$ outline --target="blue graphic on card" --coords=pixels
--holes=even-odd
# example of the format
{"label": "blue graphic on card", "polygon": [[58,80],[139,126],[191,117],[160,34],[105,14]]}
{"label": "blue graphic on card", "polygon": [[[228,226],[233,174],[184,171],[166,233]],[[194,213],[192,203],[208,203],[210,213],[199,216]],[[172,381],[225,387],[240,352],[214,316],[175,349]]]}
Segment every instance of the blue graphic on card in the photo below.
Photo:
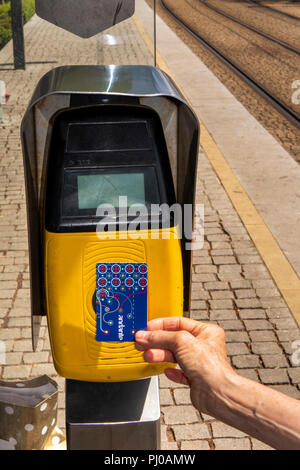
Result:
{"label": "blue graphic on card", "polygon": [[100,263],[96,264],[97,276],[96,299],[97,327],[96,340],[107,342],[130,342],[134,341],[135,332],[147,328],[147,301],[148,279],[148,267],[146,263]]}

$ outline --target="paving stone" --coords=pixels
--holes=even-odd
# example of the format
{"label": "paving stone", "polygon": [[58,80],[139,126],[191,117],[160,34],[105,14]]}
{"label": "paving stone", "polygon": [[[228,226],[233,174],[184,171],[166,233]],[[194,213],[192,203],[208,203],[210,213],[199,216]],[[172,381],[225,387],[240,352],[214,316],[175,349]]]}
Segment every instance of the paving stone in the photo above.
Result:
{"label": "paving stone", "polygon": [[266,309],[266,313],[267,315],[270,319],[275,318],[290,318],[291,316],[291,314],[288,308],[273,308],[269,309]]}
{"label": "paving stone", "polygon": [[[293,341],[289,341],[287,342],[281,342],[281,346],[286,354],[289,355],[293,355],[291,354],[295,353],[295,348],[292,348]],[[300,357],[299,354],[298,356]],[[298,360],[298,357],[297,358]]]}
{"label": "paving stone", "polygon": [[250,281],[242,279],[238,280],[234,280],[230,281],[231,288],[235,290],[242,289],[246,289],[251,288],[251,284]]}
{"label": "paving stone", "polygon": [[213,440],[215,448],[215,450],[251,450],[250,441],[248,438],[218,438],[220,439],[215,439]]}
{"label": "paving stone", "polygon": [[263,288],[270,289],[277,287],[272,279],[261,279],[259,280],[253,280],[252,283],[254,289],[265,289]]}
{"label": "paving stone", "polygon": [[[195,266],[195,270],[196,274],[216,274],[217,272],[217,267],[211,264],[207,265],[199,265]],[[193,279],[197,282],[197,276],[195,275]],[[199,279],[201,279],[200,277]],[[200,282],[202,282],[201,280]]]}
{"label": "paving stone", "polygon": [[174,390],[174,394],[175,404],[180,405],[187,404],[191,404],[190,391],[191,390],[187,389],[181,388],[183,389],[176,389]]}
{"label": "paving stone", "polygon": [[205,250],[204,247],[202,250],[194,251],[193,250],[192,258],[193,264],[197,264],[197,260],[200,258],[207,257],[209,256],[209,250]]}
{"label": "paving stone", "polygon": [[[160,427],[161,433],[161,443],[163,444],[164,442],[168,442],[168,436],[167,434],[168,430],[168,426],[167,426],[163,424],[162,423]],[[162,419],[161,420],[162,422]]]}
{"label": "paving stone", "polygon": [[13,307],[9,312],[9,318],[11,319],[13,317],[24,317],[26,314],[27,313],[26,310],[24,312],[24,308],[15,308]]}
{"label": "paving stone", "polygon": [[208,292],[203,289],[199,289],[195,288],[192,291],[192,299],[195,300],[206,300],[210,298],[210,296]]}
{"label": "paving stone", "polygon": [[13,317],[8,319],[8,327],[18,327],[31,326],[31,318],[29,317]]}
{"label": "paving stone", "polygon": [[212,249],[210,253],[211,253],[212,257],[217,256],[230,256],[234,254],[232,248],[228,248],[226,249]]}
{"label": "paving stone", "polygon": [[181,444],[181,450],[197,451],[202,450],[210,450],[210,447],[208,441],[202,440],[196,440],[192,441],[182,441]]}
{"label": "paving stone", "polygon": [[254,438],[251,438],[252,446],[252,450],[258,450],[256,451],[263,450],[274,450],[273,448],[262,442]]}
{"label": "paving stone", "polygon": [[211,416],[204,413],[200,413],[201,417],[204,422],[211,422],[215,421],[215,418]]}
{"label": "paving stone", "polygon": [[254,264],[258,264],[261,262],[261,258],[257,254],[255,255],[248,255],[238,254],[238,260],[240,264],[245,265]]}
{"label": "paving stone", "polygon": [[227,353],[230,356],[240,355],[249,354],[249,351],[246,344],[244,343],[227,343],[226,347]]}
{"label": "paving stone", "polygon": [[250,338],[253,342],[274,342],[276,341],[276,337],[274,331],[272,330],[255,330],[249,332]]}
{"label": "paving stone", "polygon": [[218,277],[220,281],[231,281],[241,279],[243,279],[241,275],[241,266],[239,265],[230,265],[226,266],[220,266],[219,269],[218,273]]}
{"label": "paving stone", "polygon": [[22,353],[20,352],[11,352],[5,354],[5,363],[2,365],[17,365],[21,363],[22,359]]}
{"label": "paving stone", "polygon": [[233,305],[233,304],[232,300],[210,300],[208,301],[211,309],[232,309]]}
{"label": "paving stone", "polygon": [[252,289],[237,289],[235,292],[236,297],[239,299],[244,299],[255,298],[256,296],[256,294],[254,290]]}
{"label": "paving stone", "polygon": [[260,300],[262,307],[266,309],[273,308],[283,308],[286,306],[285,302],[282,298],[278,297],[274,297],[272,298],[260,298]]}
{"label": "paving stone", "polygon": [[230,343],[231,342],[246,342],[246,343],[250,341],[248,335],[246,331],[226,331],[226,342]]}
{"label": "paving stone", "polygon": [[211,282],[205,282],[204,284],[204,288],[208,290],[225,290],[229,289],[229,283],[227,282],[218,281],[215,281]]}
{"label": "paving stone", "polygon": [[14,351],[19,351],[26,352],[24,351],[32,352],[32,341],[28,339],[24,339],[26,340],[18,340],[14,342],[14,348],[13,346]]}
{"label": "paving stone", "polygon": [[194,310],[206,309],[206,303],[205,301],[193,300],[191,302],[191,309]]}
{"label": "paving stone", "polygon": [[30,352],[25,352],[23,355],[23,360],[24,364],[43,363],[48,363],[49,359],[49,353],[47,352],[34,352],[28,353]]}
{"label": "paving stone", "polygon": [[[196,282],[212,282],[217,280],[217,275],[212,273],[203,273],[199,274],[193,274],[193,281]],[[195,269],[196,271],[196,268]]]}
{"label": "paving stone", "polygon": [[194,263],[197,268],[200,265],[208,265],[212,264],[212,260],[210,256],[205,256],[201,257],[197,257],[195,260],[195,263]]}
{"label": "paving stone", "polygon": [[280,342],[282,342],[300,340],[300,332],[298,329],[295,329],[291,330],[276,330],[276,334]]}
{"label": "paving stone", "polygon": [[238,309],[259,309],[261,306],[260,300],[256,299],[257,298],[254,298],[250,299],[235,299],[235,301],[234,301]]}
{"label": "paving stone", "polygon": [[290,317],[291,318],[275,318],[271,320],[270,320],[277,330],[281,330],[294,329],[299,330],[297,325],[294,319]]}
{"label": "paving stone", "polygon": [[[32,338],[32,332],[31,327],[24,327],[26,328],[21,328],[21,337],[25,339]],[[43,333],[41,332],[40,334],[42,338],[43,334]]]}
{"label": "paving stone", "polygon": [[214,241],[211,243],[212,249],[231,249],[231,246],[229,241],[222,242]]}
{"label": "paving stone", "polygon": [[3,379],[21,379],[28,378],[31,369],[31,365],[8,365],[3,368],[3,376],[2,374]]}
{"label": "paving stone", "polygon": [[288,362],[285,356],[281,353],[282,354],[274,354],[276,355],[265,354],[267,355],[261,354],[262,361],[264,365],[264,367],[269,368],[273,368],[288,367]]}
{"label": "paving stone", "polygon": [[234,256],[213,256],[213,263],[216,265],[233,265],[237,264],[236,260]]}
{"label": "paving stone", "polygon": [[239,317],[242,319],[266,319],[266,314],[264,310],[259,308],[252,308],[250,309],[240,309],[239,312]]}
{"label": "paving stone", "polygon": [[236,312],[233,310],[228,309],[226,310],[211,310],[210,313],[210,319],[218,321],[219,320],[235,320],[237,319]]}
{"label": "paving stone", "polygon": [[296,367],[294,368],[287,368],[288,374],[293,384],[299,384],[300,382],[300,367]]}
{"label": "paving stone", "polygon": [[193,423],[195,424],[179,425],[173,425],[172,427],[175,437],[176,440],[196,440],[200,439],[209,438],[211,437],[209,432],[208,427],[205,423]]}
{"label": "paving stone", "polygon": [[210,294],[213,300],[218,300],[233,299],[234,297],[234,293],[228,290],[226,291],[211,291]]}
{"label": "paving stone", "polygon": [[275,288],[271,288],[267,289],[268,288],[264,288],[258,289],[257,287],[256,292],[257,296],[261,298],[265,298],[280,297],[280,295],[279,291]]}
{"label": "paving stone", "polygon": [[196,311],[198,310],[192,310],[191,313],[191,318],[196,320],[203,321],[209,321],[209,316],[207,311],[202,310]]}
{"label": "paving stone", "polygon": [[207,237],[206,237],[209,242],[218,241],[224,241],[224,242],[228,240],[228,235],[224,234],[216,234],[214,235],[207,235]]}
{"label": "paving stone", "polygon": [[55,376],[58,374],[54,368],[53,364],[43,363],[40,364],[34,364],[31,371],[31,376],[34,377],[42,375]]}
{"label": "paving stone", "polygon": [[251,347],[253,353],[258,354],[281,354],[282,350],[276,342],[252,342]]}
{"label": "paving stone", "polygon": [[252,368],[259,367],[260,365],[259,361],[259,357],[253,354],[252,355],[248,354],[250,355],[233,356],[232,358],[232,362],[233,366],[239,369],[242,368]]}
{"label": "paving stone", "polygon": [[289,383],[289,379],[286,370],[282,369],[259,369],[258,372],[262,382],[265,384],[278,384]]}
{"label": "paving stone", "polygon": [[218,324],[225,330],[243,330],[245,329],[243,324],[240,320],[236,319],[237,320],[226,320],[218,321]]}
{"label": "paving stone", "polygon": [[257,319],[259,320],[244,320],[244,324],[245,324],[247,330],[263,330],[272,329],[272,325],[266,320],[261,320]]}
{"label": "paving stone", "polygon": [[246,369],[238,369],[238,374],[244,377],[254,381],[256,382],[260,382],[259,378],[256,372],[256,369],[248,369],[244,368]]}
{"label": "paving stone", "polygon": [[191,405],[182,405],[178,406],[174,406],[162,407],[162,411],[164,418],[165,424],[169,425],[180,424],[187,424],[192,423],[199,422],[199,418],[194,407]]}
{"label": "paving stone", "polygon": [[236,437],[245,437],[246,435],[245,433],[222,422],[216,421],[211,424],[212,430],[213,438]]}
{"label": "paving stone", "polygon": [[243,270],[245,278],[251,280],[259,280],[268,279],[271,277],[270,276],[267,270],[263,264],[257,264],[251,265],[253,264],[243,265]]}
{"label": "paving stone", "polygon": [[13,339],[20,338],[21,334],[21,329],[19,328],[4,328],[0,329],[0,340]]}
{"label": "paving stone", "polygon": [[176,451],[178,450],[178,446],[176,442],[166,442],[162,443],[162,445],[161,450]]}

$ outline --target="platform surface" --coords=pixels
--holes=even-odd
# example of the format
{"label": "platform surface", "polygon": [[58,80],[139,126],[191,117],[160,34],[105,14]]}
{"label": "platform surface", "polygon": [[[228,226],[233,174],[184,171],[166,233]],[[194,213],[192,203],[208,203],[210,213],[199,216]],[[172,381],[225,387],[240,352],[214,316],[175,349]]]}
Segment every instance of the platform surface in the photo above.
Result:
{"label": "platform surface", "polygon": [[[300,169],[296,163],[162,21],[158,18],[158,65],[169,72],[191,102],[201,121],[201,144],[199,150],[197,201],[205,206],[205,241],[203,249],[193,253],[193,295],[191,316],[196,319],[217,322],[226,330],[227,349],[230,360],[240,374],[275,388],[296,398],[300,397],[300,364],[294,362],[295,341],[300,339],[299,327],[296,321],[300,316],[300,270],[299,207]],[[143,0],[137,0],[136,16],[115,27],[113,36],[108,32],[87,40],[81,39],[34,16],[25,27],[26,71],[14,71],[11,41],[0,53],[0,79],[5,80],[10,99],[4,110],[5,121],[0,127],[0,182],[0,377],[4,379],[22,379],[47,374],[60,383],[59,426],[65,427],[64,379],[57,376],[52,364],[49,340],[45,321],[37,351],[33,353],[31,347],[27,230],[22,158],[19,131],[21,119],[39,78],[54,66],[79,64],[153,64],[152,29],[152,12]],[[172,383],[161,375],[160,388],[162,431],[162,448],[170,450],[241,449],[268,449],[266,445],[226,425],[196,411],[191,404],[188,388]]]}

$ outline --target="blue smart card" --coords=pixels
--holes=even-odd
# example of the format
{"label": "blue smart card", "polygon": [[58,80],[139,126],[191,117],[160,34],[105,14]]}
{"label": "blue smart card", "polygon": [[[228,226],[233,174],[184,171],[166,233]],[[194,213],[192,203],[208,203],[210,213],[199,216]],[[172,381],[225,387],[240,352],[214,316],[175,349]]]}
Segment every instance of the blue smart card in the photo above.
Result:
{"label": "blue smart card", "polygon": [[129,342],[134,341],[134,336],[137,330],[147,329],[147,300],[148,278],[148,268],[146,263],[99,263],[96,265],[97,275],[96,300],[97,311],[97,327],[96,340],[106,342]]}

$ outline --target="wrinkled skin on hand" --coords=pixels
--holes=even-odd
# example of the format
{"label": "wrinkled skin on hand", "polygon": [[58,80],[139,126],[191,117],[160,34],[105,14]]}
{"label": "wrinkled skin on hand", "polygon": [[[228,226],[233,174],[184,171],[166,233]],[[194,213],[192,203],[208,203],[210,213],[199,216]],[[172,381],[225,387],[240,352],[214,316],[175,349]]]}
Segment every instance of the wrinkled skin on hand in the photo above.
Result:
{"label": "wrinkled skin on hand", "polygon": [[181,369],[166,369],[165,373],[167,377],[175,382],[190,385],[192,403],[198,410],[210,414],[217,404],[217,398],[221,392],[222,386],[230,375],[235,374],[228,361],[226,353],[225,334],[223,329],[216,325],[178,317],[165,318],[153,320],[148,323],[148,331],[142,331],[135,333],[136,348],[140,351],[144,351],[144,360],[150,363],[165,362],[173,362],[178,364]]}

